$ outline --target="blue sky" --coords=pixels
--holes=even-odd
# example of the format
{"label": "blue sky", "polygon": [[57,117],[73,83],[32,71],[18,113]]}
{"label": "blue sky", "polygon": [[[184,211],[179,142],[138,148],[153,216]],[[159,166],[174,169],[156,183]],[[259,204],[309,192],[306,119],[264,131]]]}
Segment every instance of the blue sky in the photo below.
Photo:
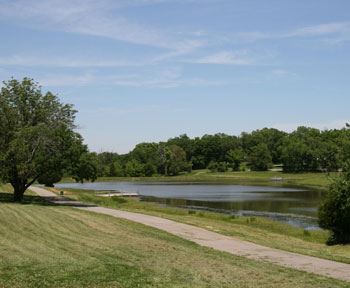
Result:
{"label": "blue sky", "polygon": [[79,130],[92,151],[128,152],[138,142],[163,140],[185,133],[192,136],[221,132],[235,134],[269,126],[289,131],[299,125],[315,126],[322,129],[343,127],[345,122],[349,121],[350,93],[350,1],[346,0],[254,0],[102,0],[98,1],[84,0],[0,0],[0,80],[30,76],[42,85],[44,90],[50,90],[60,96],[63,101],[73,103],[79,111],[78,119]]}

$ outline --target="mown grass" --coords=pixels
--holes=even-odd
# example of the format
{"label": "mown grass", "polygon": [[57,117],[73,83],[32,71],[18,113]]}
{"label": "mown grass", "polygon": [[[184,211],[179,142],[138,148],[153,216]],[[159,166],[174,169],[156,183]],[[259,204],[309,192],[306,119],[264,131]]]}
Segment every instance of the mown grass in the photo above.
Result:
{"label": "mown grass", "polygon": [[[284,186],[294,186],[317,189],[323,190],[327,188],[331,181],[338,173],[284,173],[280,171],[274,171],[254,172],[250,171],[242,172],[228,172],[212,173],[207,170],[196,170],[190,173],[172,177],[161,176],[147,177],[101,177],[96,181],[140,181],[145,182],[149,181],[168,182],[194,182],[215,183],[232,184],[255,185]],[[74,180],[69,178],[65,178],[60,182],[73,182]],[[273,178],[282,178],[282,181],[274,181]]]}
{"label": "mown grass", "polygon": [[158,230],[128,221],[67,207],[31,204],[23,205],[2,201],[0,205],[0,287],[18,288],[23,287],[276,287],[280,288],[317,287],[348,287],[348,283],[277,266],[272,264],[254,261],[205,248]]}
{"label": "mown grass", "polygon": [[166,207],[155,203],[139,201],[138,199],[113,197],[109,198],[96,196],[94,191],[71,189],[67,189],[65,193],[67,196],[88,203],[93,203],[102,206],[142,213],[153,215],[197,226],[226,235],[238,237],[242,239],[270,247],[298,253],[346,263],[350,263],[350,245],[343,245],[327,246],[325,243],[329,236],[329,232],[324,230],[306,231],[286,224],[260,217],[243,217],[231,216],[217,213],[192,211],[180,208]]}

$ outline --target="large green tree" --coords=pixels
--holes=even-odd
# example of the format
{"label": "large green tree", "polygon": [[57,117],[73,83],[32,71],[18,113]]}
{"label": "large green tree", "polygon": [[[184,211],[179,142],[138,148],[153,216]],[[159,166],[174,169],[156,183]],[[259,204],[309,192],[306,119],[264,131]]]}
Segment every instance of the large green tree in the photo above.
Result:
{"label": "large green tree", "polygon": [[96,170],[93,164],[89,160],[87,154],[87,147],[83,145],[81,136],[73,130],[77,127],[74,124],[76,112],[70,104],[62,104],[56,96],[50,92],[43,93],[40,86],[31,79],[25,77],[21,82],[14,79],[4,82],[0,92],[0,176],[2,181],[11,183],[14,189],[14,201],[21,201],[27,188],[39,179],[46,184],[45,177],[50,178],[47,182],[56,181],[64,173],[68,173],[80,182],[84,179],[94,180]]}
{"label": "large green tree", "polygon": [[339,177],[334,179],[332,184],[329,190],[326,194],[324,199],[319,209],[319,223],[322,228],[329,229],[331,232],[331,236],[328,241],[329,245],[342,243],[343,244],[350,243],[350,161],[344,166],[342,174]]}
{"label": "large green tree", "polygon": [[252,148],[251,154],[249,156],[249,161],[250,167],[252,171],[267,171],[272,164],[272,157],[267,146],[267,145],[262,143]]}

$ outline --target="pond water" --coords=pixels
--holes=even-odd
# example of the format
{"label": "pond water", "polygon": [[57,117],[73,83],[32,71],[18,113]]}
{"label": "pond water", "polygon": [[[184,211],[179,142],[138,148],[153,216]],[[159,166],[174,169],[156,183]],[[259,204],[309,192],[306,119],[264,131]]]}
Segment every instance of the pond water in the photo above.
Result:
{"label": "pond water", "polygon": [[126,192],[136,192],[141,196],[141,200],[155,202],[171,206],[182,207],[199,210],[206,210],[237,215],[252,216],[261,216],[307,229],[317,229],[317,208],[321,199],[322,193],[318,191],[314,191],[279,187],[257,186],[250,186],[219,184],[177,183],[161,183],[149,182],[145,183],[135,182],[96,182],[92,183],[60,183],[55,186],[59,188],[69,188],[95,190],[101,191],[108,190]]}

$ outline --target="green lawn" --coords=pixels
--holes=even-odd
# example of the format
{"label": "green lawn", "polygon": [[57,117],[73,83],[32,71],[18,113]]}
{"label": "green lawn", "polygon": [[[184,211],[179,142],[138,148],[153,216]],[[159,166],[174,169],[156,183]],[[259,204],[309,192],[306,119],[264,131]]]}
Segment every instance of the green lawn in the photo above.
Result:
{"label": "green lawn", "polygon": [[234,217],[218,213],[189,211],[185,209],[166,207],[150,202],[144,202],[131,198],[120,198],[114,197],[110,198],[100,197],[96,196],[94,191],[71,189],[66,189],[66,196],[85,202],[97,204],[98,205],[153,215],[197,226],[226,235],[233,236],[249,241],[270,247],[312,256],[348,263],[350,263],[350,245],[342,245],[328,246],[324,244],[329,236],[329,232],[324,230],[312,231],[306,231],[302,229],[293,227],[289,225],[259,217]]}
{"label": "green lawn", "polygon": [[11,195],[1,193],[0,212],[0,287],[179,287],[274,287],[278,288],[319,287],[350,287],[348,283],[280,267],[267,263],[258,262],[201,247],[190,242],[149,227],[123,220],[66,207],[47,205],[33,196],[26,196],[26,204],[14,204],[9,201]]}

